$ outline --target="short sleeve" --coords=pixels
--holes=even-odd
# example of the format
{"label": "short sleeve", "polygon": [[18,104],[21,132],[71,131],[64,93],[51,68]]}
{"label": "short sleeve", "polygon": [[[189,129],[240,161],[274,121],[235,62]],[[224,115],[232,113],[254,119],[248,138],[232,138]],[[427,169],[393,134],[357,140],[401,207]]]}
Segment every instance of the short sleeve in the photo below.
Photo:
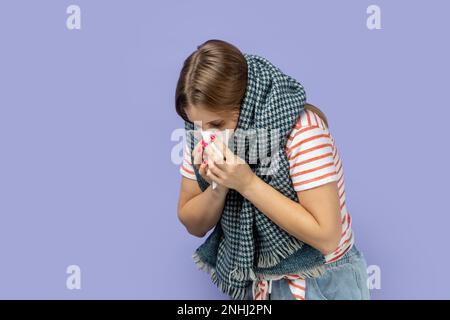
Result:
{"label": "short sleeve", "polygon": [[327,128],[317,126],[296,127],[291,134],[287,143],[286,150],[290,165],[289,169],[294,188],[297,192],[313,188],[334,181],[338,181],[338,176],[335,161],[335,149],[334,142]]}
{"label": "short sleeve", "polygon": [[191,159],[190,153],[187,144],[185,144],[185,146],[183,154],[183,160],[179,170],[181,174],[187,178],[191,179],[196,180],[196,178],[192,164]]}

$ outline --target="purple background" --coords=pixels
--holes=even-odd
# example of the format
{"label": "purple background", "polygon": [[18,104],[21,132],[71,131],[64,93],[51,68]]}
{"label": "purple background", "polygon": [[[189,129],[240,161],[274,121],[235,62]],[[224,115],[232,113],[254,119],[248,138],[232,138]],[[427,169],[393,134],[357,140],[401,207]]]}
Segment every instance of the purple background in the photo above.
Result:
{"label": "purple background", "polygon": [[[176,210],[180,180],[178,164],[171,162],[171,151],[178,142],[170,139],[173,130],[184,125],[174,111],[174,90],[182,62],[201,43],[213,37],[229,41],[245,52],[263,55],[302,83],[306,88],[308,100],[326,112],[344,163],[348,208],[352,215],[356,242],[369,263],[381,267],[381,290],[371,290],[373,299],[450,298],[449,258],[448,253],[450,214],[448,207],[449,153],[446,147],[449,85],[448,1],[256,1],[92,1],[1,1],[0,11],[0,298],[227,299],[193,263],[191,254],[204,240],[189,235],[177,219]],[[82,271],[82,290],[66,289],[66,266],[78,264]],[[81,6],[82,30],[66,29],[66,9],[71,3]],[[366,9],[371,3],[381,6],[382,30],[367,30]]]}

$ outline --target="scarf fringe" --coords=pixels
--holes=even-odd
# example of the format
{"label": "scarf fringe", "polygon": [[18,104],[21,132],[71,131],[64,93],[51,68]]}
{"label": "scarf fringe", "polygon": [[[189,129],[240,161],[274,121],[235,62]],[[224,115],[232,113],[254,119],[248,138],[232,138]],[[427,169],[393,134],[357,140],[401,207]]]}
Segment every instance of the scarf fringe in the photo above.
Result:
{"label": "scarf fringe", "polygon": [[[224,282],[218,278],[215,268],[207,263],[201,260],[200,256],[195,251],[192,256],[195,263],[199,269],[206,272],[210,275],[211,279],[216,286],[224,293],[228,295],[235,300],[244,300],[247,294],[247,288],[238,288],[232,287]],[[256,277],[252,269],[250,268],[248,269],[251,271],[245,274],[253,275],[255,280]]]}
{"label": "scarf fringe", "polygon": [[[222,292],[228,295],[233,299],[238,300],[243,300],[247,296],[247,292],[248,288],[238,288],[232,287],[218,278],[215,268],[201,259],[197,252],[194,252],[192,256],[195,263],[199,269],[209,274],[212,281]],[[261,278],[269,279],[271,278],[278,279],[279,275],[269,275],[262,273],[255,274],[252,268],[248,268],[244,269],[240,268],[235,268],[231,273],[236,273],[235,278],[239,280],[257,280]],[[292,273],[303,277],[310,278],[314,278],[322,276],[326,271],[327,269],[325,264],[318,266],[309,268],[302,271]]]}
{"label": "scarf fringe", "polygon": [[302,248],[303,244],[304,243],[293,237],[291,237],[285,246],[281,246],[277,247],[274,251],[270,252],[266,252],[260,253],[258,258],[257,265],[258,267],[263,268],[271,267],[278,264],[282,260],[294,253],[298,250]]}

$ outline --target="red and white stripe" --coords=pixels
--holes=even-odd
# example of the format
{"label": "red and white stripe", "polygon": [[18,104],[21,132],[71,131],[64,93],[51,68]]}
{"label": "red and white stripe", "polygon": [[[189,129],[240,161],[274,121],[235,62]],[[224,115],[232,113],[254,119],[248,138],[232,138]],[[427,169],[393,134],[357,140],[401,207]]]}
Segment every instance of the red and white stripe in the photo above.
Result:
{"label": "red and white stripe", "polygon": [[283,278],[287,280],[289,285],[290,290],[293,296],[297,300],[305,300],[306,288],[306,281],[304,277],[298,275],[292,274],[286,274],[279,277],[272,278],[271,280],[263,279],[255,280],[253,290],[253,296],[254,300],[269,300],[269,294],[271,291],[272,280],[277,280]]}
{"label": "red and white stripe", "polygon": [[196,180],[196,178],[192,164],[191,157],[189,153],[189,149],[187,144],[185,144],[185,146],[183,154],[183,161],[180,167],[180,173],[187,178],[191,179]]}

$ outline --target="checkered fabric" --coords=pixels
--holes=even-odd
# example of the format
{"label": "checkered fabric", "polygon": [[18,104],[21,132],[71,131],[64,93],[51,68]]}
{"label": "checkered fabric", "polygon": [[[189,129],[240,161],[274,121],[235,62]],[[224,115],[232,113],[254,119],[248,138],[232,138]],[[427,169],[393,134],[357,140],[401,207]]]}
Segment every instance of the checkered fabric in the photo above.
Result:
{"label": "checkered fabric", "polygon": [[[265,58],[257,55],[244,54],[247,62],[248,76],[246,91],[242,101],[237,126],[228,143],[230,149],[247,161],[254,172],[267,183],[292,200],[298,201],[289,173],[289,165],[285,149],[286,142],[306,101],[305,89],[297,80],[285,74]],[[256,278],[255,269],[275,266],[281,261],[301,249],[304,243],[282,229],[268,218],[249,201],[232,188],[227,195],[221,219],[207,239],[193,254],[193,258],[199,268],[208,272],[216,285],[233,299],[244,299],[249,283]],[[194,133],[194,124],[185,120],[186,138],[191,151],[199,140]],[[194,169],[201,190],[205,190],[210,184],[199,175],[196,165]],[[245,153],[243,157],[237,147],[245,145]]]}

